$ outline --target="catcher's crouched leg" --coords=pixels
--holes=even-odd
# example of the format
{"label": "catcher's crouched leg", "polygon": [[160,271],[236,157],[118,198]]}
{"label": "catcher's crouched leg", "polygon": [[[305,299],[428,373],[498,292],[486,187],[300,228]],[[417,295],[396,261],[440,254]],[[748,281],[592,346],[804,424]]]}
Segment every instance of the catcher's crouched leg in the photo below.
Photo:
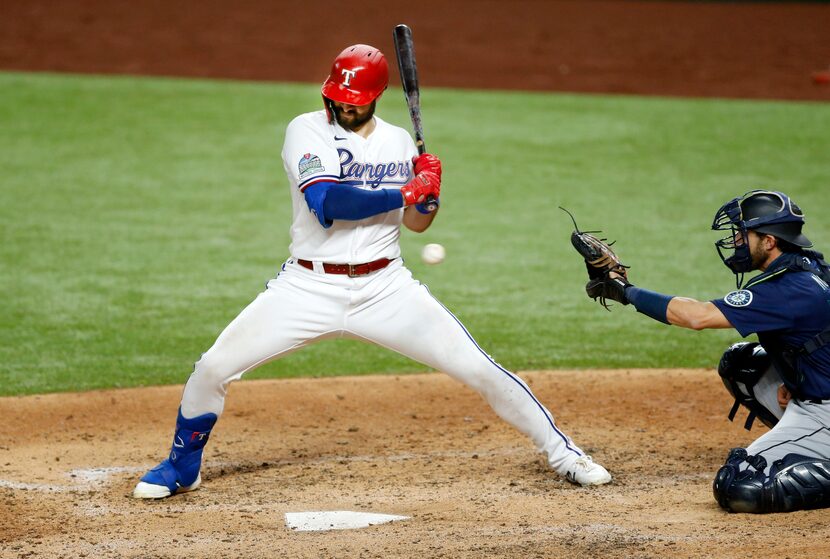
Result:
{"label": "catcher's crouched leg", "polygon": [[[830,507],[830,460],[811,458],[796,454],[790,454],[772,464],[768,475],[764,473],[767,461],[761,456],[748,456],[745,449],[737,448],[731,450],[725,463],[717,473],[713,485],[714,497],[721,507],[731,512],[756,513],[785,512]],[[741,464],[746,464],[746,468],[741,471]]]}

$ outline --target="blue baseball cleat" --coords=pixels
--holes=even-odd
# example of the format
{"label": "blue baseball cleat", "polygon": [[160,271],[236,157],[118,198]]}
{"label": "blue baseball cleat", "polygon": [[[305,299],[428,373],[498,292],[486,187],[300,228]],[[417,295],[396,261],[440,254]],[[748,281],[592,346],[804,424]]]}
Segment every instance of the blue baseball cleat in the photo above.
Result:
{"label": "blue baseball cleat", "polygon": [[216,414],[209,413],[190,419],[184,418],[179,410],[173,443],[169,457],[144,475],[134,489],[132,497],[146,499],[157,499],[197,489],[201,483],[200,469],[203,450],[213,426],[217,420]]}

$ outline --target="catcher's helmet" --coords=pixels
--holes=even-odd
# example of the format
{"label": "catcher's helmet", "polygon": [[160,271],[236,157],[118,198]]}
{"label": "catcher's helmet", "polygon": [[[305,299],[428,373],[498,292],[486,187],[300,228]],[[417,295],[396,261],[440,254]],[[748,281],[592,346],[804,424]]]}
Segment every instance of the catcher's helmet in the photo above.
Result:
{"label": "catcher's helmet", "polygon": [[[803,212],[786,194],[777,191],[753,190],[724,204],[715,215],[712,226],[712,230],[730,230],[730,235],[716,242],[716,247],[722,260],[736,275],[752,270],[752,260],[746,238],[748,230],[771,235],[795,246],[805,248],[813,245],[801,232],[805,222]],[[735,250],[731,256],[724,256],[724,251]]]}
{"label": "catcher's helmet", "polygon": [[389,74],[387,61],[382,52],[372,46],[361,44],[356,44],[346,48],[335,58],[329,75],[322,86],[321,91],[330,121],[333,117],[329,105],[329,100],[360,106],[369,104],[380,96],[387,87]]}

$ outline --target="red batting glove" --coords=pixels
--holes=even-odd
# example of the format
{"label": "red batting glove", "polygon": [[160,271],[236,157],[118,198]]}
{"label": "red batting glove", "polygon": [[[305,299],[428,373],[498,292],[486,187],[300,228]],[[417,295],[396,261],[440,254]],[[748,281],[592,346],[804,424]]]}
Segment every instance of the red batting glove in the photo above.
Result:
{"label": "red batting glove", "polygon": [[442,174],[441,161],[437,156],[427,153],[426,153],[413,157],[414,171],[416,175],[424,171],[429,171],[435,173],[440,181]]}
{"label": "red batting glove", "polygon": [[404,202],[404,206],[408,206],[424,202],[430,195],[438,199],[440,192],[440,178],[436,173],[426,170],[417,174],[414,179],[400,189]]}

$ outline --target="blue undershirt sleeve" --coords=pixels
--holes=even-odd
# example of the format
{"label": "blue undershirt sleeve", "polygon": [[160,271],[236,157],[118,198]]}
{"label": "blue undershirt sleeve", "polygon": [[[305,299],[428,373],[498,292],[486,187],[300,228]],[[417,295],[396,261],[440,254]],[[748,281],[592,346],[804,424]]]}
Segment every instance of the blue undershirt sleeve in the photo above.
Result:
{"label": "blue undershirt sleeve", "polygon": [[400,191],[391,189],[363,190],[350,186],[332,182],[324,181],[309,185],[304,191],[304,196],[309,207],[324,228],[330,227],[335,219],[346,220],[359,220],[403,207],[403,197]]}
{"label": "blue undershirt sleeve", "polygon": [[637,311],[665,324],[671,325],[667,318],[667,308],[673,296],[663,294],[640,288],[631,285],[625,288],[625,295],[629,302],[634,306]]}

